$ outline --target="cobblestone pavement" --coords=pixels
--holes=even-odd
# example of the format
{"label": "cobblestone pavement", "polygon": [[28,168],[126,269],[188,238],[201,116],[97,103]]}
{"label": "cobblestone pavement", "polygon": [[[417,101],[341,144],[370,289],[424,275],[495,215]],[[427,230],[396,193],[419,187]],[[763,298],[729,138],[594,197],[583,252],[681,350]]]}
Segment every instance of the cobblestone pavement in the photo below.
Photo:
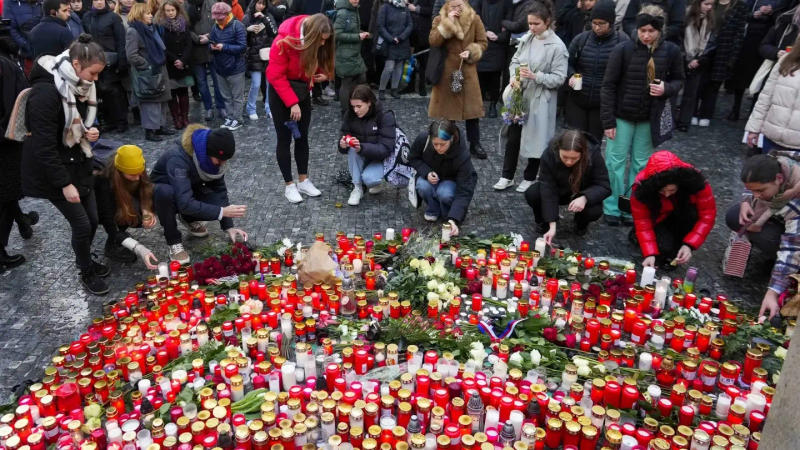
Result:
{"label": "cobblestone pavement", "polygon": [[[283,198],[283,184],[274,154],[275,140],[272,121],[262,118],[236,131],[237,153],[230,165],[227,177],[231,202],[249,205],[247,217],[236,223],[249,233],[251,242],[270,243],[284,236],[308,242],[318,230],[329,236],[339,230],[369,234],[390,227],[397,229],[408,226],[426,229],[433,227],[423,220],[422,212],[410,208],[404,189],[389,189],[377,195],[366,195],[359,207],[346,206],[349,188],[336,183],[336,174],[347,167],[346,158],[335,151],[339,124],[338,103],[314,110],[311,134],[310,177],[323,194],[294,206]],[[111,264],[111,294],[101,298],[86,294],[80,286],[71,249],[67,223],[48,202],[26,198],[22,203],[23,211],[37,210],[42,218],[31,240],[25,242],[13,231],[8,252],[24,254],[28,260],[26,264],[0,275],[0,403],[4,403],[12,387],[24,379],[41,377],[41,371],[58,346],[76,338],[101,311],[103,303],[120,296],[137,282],[145,279],[148,271],[139,263],[127,265]],[[717,224],[705,245],[696,254],[692,262],[700,269],[699,286],[757,305],[770,272],[763,257],[751,263],[750,270],[758,273],[746,282],[721,276],[720,263],[728,234],[722,219],[725,210],[741,189],[738,173],[745,150],[740,143],[744,122],[732,124],[719,118],[709,129],[693,127],[689,133],[680,133],[664,146],[703,170],[712,183],[719,211]],[[498,193],[491,188],[499,176],[502,164],[502,151],[496,148],[500,119],[486,119],[481,122],[483,144],[490,156],[488,160],[474,162],[479,173],[479,185],[462,230],[488,236],[502,232],[518,232],[528,239],[535,238],[532,214],[522,195],[512,189]],[[570,237],[571,220],[564,220],[555,239],[558,244],[580,249],[589,254],[641,259],[637,251],[627,242],[627,228],[613,228],[597,223],[584,238]],[[412,139],[427,123],[427,101],[416,96],[388,101],[388,106],[395,111],[399,122]],[[143,141],[143,130],[135,128],[122,135],[103,136],[124,143],[135,143],[143,147],[149,168],[165,148],[175,145],[174,141],[155,144]],[[167,247],[159,231],[134,231],[134,235],[154,251],[158,257],[167,258]],[[210,245],[222,245],[225,237],[216,224],[210,224],[211,238],[204,240],[186,239],[187,248],[198,253]],[[101,255],[106,236],[100,229],[93,248]],[[718,108],[720,116],[728,110],[730,102],[726,97]],[[192,118],[200,120],[200,111],[194,102]],[[672,276],[683,275],[679,269]]]}

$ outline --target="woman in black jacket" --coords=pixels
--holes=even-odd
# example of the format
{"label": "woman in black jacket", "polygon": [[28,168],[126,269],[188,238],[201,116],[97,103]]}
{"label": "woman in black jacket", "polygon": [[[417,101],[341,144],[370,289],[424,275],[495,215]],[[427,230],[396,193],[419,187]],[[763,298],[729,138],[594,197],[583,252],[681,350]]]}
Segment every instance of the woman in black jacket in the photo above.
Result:
{"label": "woman in black jacket", "polygon": [[477,66],[479,81],[484,100],[489,102],[487,117],[496,118],[498,114],[497,109],[497,103],[500,95],[501,79],[502,72],[507,69],[506,56],[511,33],[502,26],[502,22],[512,18],[513,6],[510,0],[480,0],[472,6],[480,17],[486,31],[488,46]]}
{"label": "woman in black jacket", "polygon": [[158,9],[155,22],[161,27],[166,57],[166,66],[169,77],[168,85],[171,91],[171,98],[168,103],[175,129],[184,129],[189,123],[188,115],[189,111],[189,87],[194,85],[191,65],[192,41],[188,18],[180,0],[166,0]]}
{"label": "woman in black jacket", "polygon": [[556,2],[556,33],[563,42],[569,47],[571,41],[581,33],[591,29],[591,15],[597,0],[562,0]]}
{"label": "woman in black jacket", "polygon": [[101,278],[110,274],[107,267],[92,260],[91,246],[98,221],[97,209],[93,187],[91,142],[99,140],[99,132],[93,125],[96,114],[96,80],[106,65],[105,55],[101,46],[91,40],[91,35],[83,34],[65,52],[57,56],[44,56],[38,59],[31,72],[31,89],[27,102],[25,121],[30,134],[24,141],[22,168],[23,193],[28,196],[47,199],[65,216],[72,230],[72,245],[82,284],[92,294],[103,295],[110,289]]}
{"label": "woman in black jacket", "polygon": [[[258,120],[256,103],[259,92],[265,93],[268,83],[264,80],[264,89],[262,89],[262,81],[268,62],[261,58],[261,49],[267,49],[271,46],[278,29],[277,21],[270,11],[269,0],[253,0],[248,7],[243,23],[247,31],[246,68],[250,75],[251,82],[246,105],[246,113],[251,120]],[[268,118],[272,118],[268,102],[265,97],[265,113]]]}
{"label": "woman in black jacket", "polygon": [[627,190],[626,168],[630,158],[630,170],[632,174],[639,173],[645,166],[656,145],[660,145],[664,139],[661,123],[667,103],[665,99],[673,98],[680,91],[684,76],[681,52],[677,45],[663,39],[661,34],[665,25],[664,12],[657,6],[647,5],[637,17],[636,40],[624,42],[613,49],[606,70],[601,91],[601,118],[607,139],[606,159],[613,195],[604,201],[604,211],[608,225],[616,226],[623,222],[629,223],[629,217],[619,210],[616,198]]}
{"label": "woman in black jacket", "polygon": [[361,85],[355,87],[349,99],[350,107],[344,116],[341,128],[341,136],[339,142],[339,152],[348,154],[348,165],[354,187],[347,202],[352,206],[358,205],[363,194],[362,184],[366,186],[371,194],[379,193],[381,189],[380,185],[385,174],[384,161],[394,150],[396,127],[394,113],[383,109],[382,105],[378,104],[375,95],[368,85]]}
{"label": "woman in black jacket", "polygon": [[715,26],[713,44],[713,50],[709,64],[709,78],[700,89],[700,104],[697,114],[698,120],[706,119],[710,121],[715,111],[718,94],[723,82],[732,78],[744,39],[747,24],[748,8],[745,0],[725,0],[724,5],[722,0],[716,0],[713,13]]}
{"label": "woman in black jacket", "polygon": [[[413,32],[411,36],[411,44],[416,53],[429,48],[429,36],[432,23],[432,17],[434,0],[413,0],[408,3],[408,8],[411,13],[413,24]],[[412,74],[411,79],[407,87],[402,93],[413,93],[416,85],[416,89],[418,94],[423,97],[427,95],[426,81],[424,76],[426,69],[428,57],[428,53],[423,53],[415,56],[416,67]]]}
{"label": "woman in black jacket", "polygon": [[600,149],[599,141],[587,133],[572,129],[566,130],[552,140],[550,147],[542,156],[537,183],[533,184],[525,193],[526,200],[533,210],[537,232],[550,244],[555,235],[559,216],[558,205],[569,205],[568,210],[575,213],[574,220],[574,233],[582,237],[586,233],[588,225],[602,216],[602,201],[611,194],[608,173]]}
{"label": "woman in black jacket", "polygon": [[710,56],[713,51],[713,39],[712,35],[714,27],[713,5],[715,0],[692,0],[687,12],[683,43],[684,51],[686,78],[676,128],[681,131],[686,132],[690,124],[706,127],[711,123],[709,118],[698,119],[695,115],[700,97],[700,85],[708,76]]}
{"label": "woman in black jacket", "polygon": [[442,218],[451,224],[451,235],[457,235],[465,218],[477,184],[477,174],[472,164],[464,133],[457,127],[455,122],[447,119],[432,122],[426,131],[419,134],[411,146],[408,163],[416,170],[416,193],[424,199],[427,205],[424,215],[425,220],[434,222]]}
{"label": "woman in black jacket", "polygon": [[628,40],[624,33],[616,31],[614,25],[615,13],[613,0],[602,0],[593,7],[591,14],[592,29],[581,33],[573,39],[569,46],[568,74],[568,83],[571,89],[566,92],[565,119],[567,126],[588,132],[597,140],[601,140],[603,135],[603,125],[600,119],[600,101],[602,82],[612,49],[618,44]]}
{"label": "woman in black jacket", "polygon": [[800,27],[800,6],[797,6],[792,9],[778,16],[775,24],[768,32],[762,41],[759,50],[762,57],[769,60],[776,61],[787,52],[787,47],[791,47],[797,38]]}
{"label": "woman in black jacket", "polygon": [[404,65],[404,61],[410,58],[410,37],[413,30],[413,22],[405,0],[390,0],[380,8],[378,15],[378,31],[379,35],[376,42],[376,48],[381,47],[386,60],[379,82],[379,98],[384,101],[386,87],[391,78],[391,94],[395,99],[400,97],[398,89]]}
{"label": "woman in black jacket", "polygon": [[127,95],[122,83],[123,78],[127,76],[128,66],[125,48],[126,41],[125,28],[119,15],[115,13],[108,8],[105,0],[93,0],[91,9],[83,14],[82,21],[84,31],[92,35],[94,41],[101,46],[106,54],[108,67],[103,70],[97,83],[98,97],[102,100],[100,113],[105,123],[104,132],[116,131],[125,132],[128,127],[127,117],[128,109]]}

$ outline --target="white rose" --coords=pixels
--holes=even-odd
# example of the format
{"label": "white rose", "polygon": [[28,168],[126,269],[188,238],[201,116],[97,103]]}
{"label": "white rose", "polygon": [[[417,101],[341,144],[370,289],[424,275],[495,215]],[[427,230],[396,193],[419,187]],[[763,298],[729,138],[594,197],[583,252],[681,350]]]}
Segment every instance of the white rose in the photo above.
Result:
{"label": "white rose", "polygon": [[433,275],[440,278],[446,276],[447,272],[445,268],[442,266],[438,265],[433,268]]}
{"label": "white rose", "polygon": [[424,267],[420,269],[420,273],[427,278],[428,278],[432,277],[433,273],[432,269],[429,267],[426,268]]}
{"label": "white rose", "polygon": [[460,295],[461,293],[460,288],[456,286],[454,286],[450,288],[449,289],[450,294],[454,296],[454,297]]}
{"label": "white rose", "polygon": [[520,366],[522,365],[523,359],[520,353],[519,352],[515,352],[509,356],[509,365]]}
{"label": "white rose", "polygon": [[567,270],[570,275],[576,275],[578,271],[578,267],[577,266],[573,266],[567,269]]}
{"label": "white rose", "polygon": [[530,355],[531,360],[534,367],[538,367],[540,363],[541,359],[541,355],[539,351],[535,349],[531,350]]}
{"label": "white rose", "polygon": [[787,349],[783,347],[779,347],[774,351],[775,356],[781,359],[785,359],[785,358],[787,354]]}
{"label": "white rose", "polygon": [[772,379],[772,383],[773,385],[777,385],[778,382],[780,377],[780,372],[776,372],[778,373],[773,374]]}
{"label": "white rose", "polygon": [[601,374],[603,374],[607,371],[606,370],[605,366],[601,364],[598,364],[594,366],[594,370]]}
{"label": "white rose", "polygon": [[431,269],[431,266],[428,260],[426,259],[420,259],[419,262],[419,267],[424,270],[429,269],[427,270]]}
{"label": "white rose", "polygon": [[435,291],[439,287],[437,281],[435,280],[429,280],[426,286],[428,290],[431,291]]}
{"label": "white rose", "polygon": [[584,377],[588,377],[591,373],[591,369],[587,366],[589,365],[585,365],[583,366],[579,366],[577,372],[579,376]]}
{"label": "white rose", "polygon": [[412,259],[409,263],[409,266],[414,269],[416,269],[420,267],[420,260],[415,258],[416,259]]}
{"label": "white rose", "polygon": [[577,258],[574,256],[569,256],[567,259],[568,262],[575,264],[579,263],[578,262]]}
{"label": "white rose", "polygon": [[447,287],[443,285],[439,284],[437,288],[438,292],[443,295],[444,293],[445,295],[448,291]]}
{"label": "white rose", "polygon": [[433,292],[428,292],[427,297],[427,299],[430,303],[430,301],[439,300],[439,296],[437,293]]}
{"label": "white rose", "polygon": [[586,360],[576,355],[573,359],[573,363],[578,367],[588,367],[590,363]]}

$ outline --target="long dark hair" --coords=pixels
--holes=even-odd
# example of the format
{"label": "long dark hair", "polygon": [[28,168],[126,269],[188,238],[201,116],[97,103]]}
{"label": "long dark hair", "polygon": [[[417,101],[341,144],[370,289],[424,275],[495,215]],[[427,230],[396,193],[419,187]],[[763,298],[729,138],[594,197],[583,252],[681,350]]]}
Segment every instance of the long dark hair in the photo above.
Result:
{"label": "long dark hair", "polygon": [[581,189],[581,185],[588,168],[590,158],[589,151],[590,150],[589,143],[584,133],[579,130],[573,129],[567,129],[558,136],[552,139],[550,146],[556,157],[560,161],[559,151],[563,150],[579,152],[581,156],[577,163],[570,168],[569,183],[571,191],[573,195],[579,193]]}
{"label": "long dark hair", "polygon": [[713,8],[705,17],[701,17],[701,4],[706,0],[692,0],[686,11],[685,22],[686,26],[694,26],[699,29],[702,20],[707,21],[707,30],[713,30],[715,26]]}
{"label": "long dark hair", "polygon": [[[141,214],[141,210],[153,211],[153,194],[154,186],[147,175],[146,171],[143,171],[138,182],[133,182],[126,179],[120,171],[116,169],[113,158],[112,158],[103,171],[102,175],[108,179],[112,189],[116,205],[116,209],[114,215],[114,220],[117,225],[134,227],[141,223],[142,219]],[[138,198],[139,202],[138,209],[133,199],[133,192],[138,193]]]}

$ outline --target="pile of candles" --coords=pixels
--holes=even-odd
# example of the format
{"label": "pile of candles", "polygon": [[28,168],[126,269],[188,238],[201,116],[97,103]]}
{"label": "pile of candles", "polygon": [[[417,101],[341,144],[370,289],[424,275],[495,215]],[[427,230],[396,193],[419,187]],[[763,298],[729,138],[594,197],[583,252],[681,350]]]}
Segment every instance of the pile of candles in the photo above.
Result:
{"label": "pile of candles", "polygon": [[[277,265],[255,253],[259,273],[286,273],[279,281],[264,282],[262,277],[241,283],[238,290],[214,296],[193,283],[191,272],[177,266],[129,292],[72,344],[60,348],[41,380],[18,399],[15,412],[0,417],[0,450],[43,450],[53,444],[58,450],[185,450],[350,449],[546,449],[756,449],[775,392],[760,364],[770,345],[752,345],[744,361],[722,361],[721,338],[735,331],[744,318],[724,296],[698,299],[693,293],[694,271],[680,284],[645,271],[638,287],[634,270],[626,273],[632,287],[623,302],[604,293],[591,299],[579,284],[547,278],[537,264],[545,249],[523,242],[518,249],[499,246],[470,255],[451,247],[450,265],[468,280],[482,279],[482,292],[458,296],[446,305],[430,302],[427,311],[412,311],[410,301],[390,292],[368,301],[380,266],[370,253],[375,241],[395,239],[393,229],[367,240],[337,235],[335,249],[346,279],[327,284],[299,285],[295,276],[285,268],[303,255],[286,255]],[[525,371],[502,364],[465,364],[451,354],[388,342],[337,343],[318,336],[318,328],[342,315],[377,321],[416,314],[452,327],[519,313],[522,318],[535,314],[547,315],[562,335],[574,334],[580,349],[606,361],[655,374],[655,383],[646,383],[621,375],[580,379],[577,364],[566,364],[558,380],[535,368]],[[704,311],[714,318],[700,327],[687,324],[680,316],[664,321],[652,318],[675,305]],[[240,317],[211,328],[207,323],[216,310],[240,304]],[[605,262],[576,257],[578,268],[590,272],[611,270]],[[375,380],[369,371],[379,367],[395,368],[396,378],[390,381]],[[501,340],[494,350],[496,359],[508,363],[511,351]],[[212,359],[203,359],[214,343],[228,345]],[[187,363],[165,370],[178,357],[193,358]],[[665,347],[679,352],[681,359],[666,356]],[[403,228],[401,240],[406,241],[412,231]],[[667,296],[672,285],[683,287]],[[361,277],[357,285],[346,282]]]}

